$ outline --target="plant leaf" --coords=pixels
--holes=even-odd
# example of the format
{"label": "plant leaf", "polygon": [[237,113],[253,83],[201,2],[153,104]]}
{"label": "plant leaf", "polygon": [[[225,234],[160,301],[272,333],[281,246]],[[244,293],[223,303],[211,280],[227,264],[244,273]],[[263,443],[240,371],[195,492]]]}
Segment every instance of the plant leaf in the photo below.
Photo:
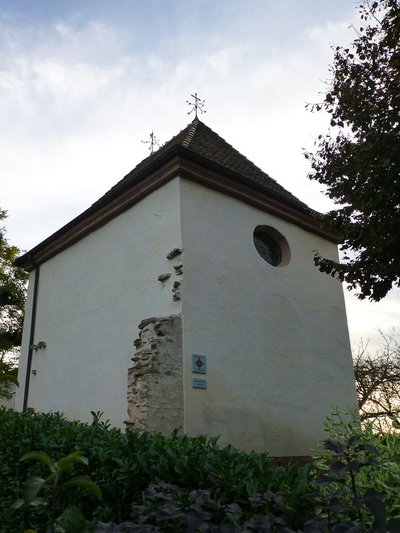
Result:
{"label": "plant leaf", "polygon": [[368,444],[361,444],[358,446],[358,450],[362,451],[360,450],[368,451],[373,454],[376,455],[380,455],[380,454],[379,450],[375,446]]}
{"label": "plant leaf", "polygon": [[365,493],[363,500],[365,504],[368,508],[374,517],[374,527],[377,531],[385,529],[386,523],[386,512],[385,505],[380,496],[376,491],[370,489]]}
{"label": "plant leaf", "polygon": [[321,475],[316,478],[313,483],[316,486],[324,486],[338,481],[339,480],[335,477],[326,475]]}
{"label": "plant leaf", "polygon": [[0,374],[0,382],[11,383],[12,383],[18,386],[19,385],[17,377],[15,375],[8,373],[4,374]]}
{"label": "plant leaf", "polygon": [[30,506],[32,507],[36,507],[43,506],[43,507],[47,506],[47,502],[44,498],[40,497],[38,497],[36,498],[30,502]]}
{"label": "plant leaf", "polygon": [[324,441],[324,447],[325,449],[333,451],[338,454],[343,453],[344,449],[344,445],[338,440],[329,439]]}
{"label": "plant leaf", "polygon": [[29,452],[25,454],[21,457],[20,461],[31,460],[36,460],[46,465],[51,469],[54,467],[54,462],[48,454],[44,452],[40,451],[32,451],[34,452]]}
{"label": "plant leaf", "polygon": [[67,456],[60,459],[58,462],[59,467],[62,472],[70,473],[74,465],[78,463],[83,464],[86,466],[89,464],[88,458],[84,456],[83,452],[77,451],[73,452]]}
{"label": "plant leaf", "polygon": [[330,468],[333,473],[339,478],[343,478],[345,474],[348,470],[348,466],[344,463],[340,461],[336,461],[336,462],[332,464]]}
{"label": "plant leaf", "polygon": [[64,482],[61,488],[64,490],[73,487],[78,487],[86,489],[99,499],[102,499],[101,491],[97,484],[92,481],[86,476],[77,476],[65,482]]}
{"label": "plant leaf", "polygon": [[11,506],[10,505],[10,509],[16,510],[22,507],[25,503],[24,499],[20,498],[20,499],[15,500]]}
{"label": "plant leaf", "polygon": [[31,475],[26,480],[24,484],[23,491],[24,499],[25,503],[29,505],[36,498],[38,493],[45,483],[45,479],[39,476]]}
{"label": "plant leaf", "polygon": [[10,507],[6,508],[3,513],[3,515],[6,521],[11,521],[14,515],[15,511],[19,509],[25,504],[24,500],[20,498],[20,499],[15,500]]}
{"label": "plant leaf", "polygon": [[82,533],[85,528],[86,522],[83,514],[79,508],[75,506],[68,506],[63,512],[57,520],[57,522],[63,529],[67,533]]}

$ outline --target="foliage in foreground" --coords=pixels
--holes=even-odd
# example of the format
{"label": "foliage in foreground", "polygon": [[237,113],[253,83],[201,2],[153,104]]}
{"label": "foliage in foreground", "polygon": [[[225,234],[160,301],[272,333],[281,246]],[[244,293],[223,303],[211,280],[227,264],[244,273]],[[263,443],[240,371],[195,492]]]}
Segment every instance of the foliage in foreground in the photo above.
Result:
{"label": "foliage in foreground", "polygon": [[[27,475],[45,476],[46,466],[19,460],[28,451],[43,451],[56,461],[77,450],[88,458],[89,464],[81,473],[78,467],[75,475],[83,473],[101,488],[102,502],[90,497],[82,498],[80,491],[72,491],[65,495],[65,504],[79,506],[84,515],[94,523],[98,521],[120,523],[130,519],[132,504],[141,505],[143,501],[143,493],[152,483],[164,482],[189,490],[209,489],[211,497],[222,504],[235,502],[242,503],[245,509],[251,496],[269,490],[282,493],[289,506],[284,517],[290,523],[296,524],[301,522],[309,511],[309,505],[304,499],[310,488],[310,478],[308,467],[298,467],[294,465],[272,467],[266,455],[239,451],[230,446],[220,449],[215,440],[201,436],[190,438],[175,432],[170,438],[133,431],[122,433],[118,428],[110,428],[96,416],[91,425],[65,420],[61,414],[18,413],[0,409],[0,514],[21,496]],[[26,508],[16,515],[11,525],[1,531],[20,533],[25,529],[39,524],[35,509]]]}
{"label": "foliage in foreground", "polygon": [[[24,483],[23,492],[23,497],[16,500],[4,513],[7,522],[12,522],[16,512],[25,507],[33,507],[41,517],[41,523],[45,523],[49,533],[56,533],[62,531],[66,533],[77,533],[84,530],[86,523],[85,518],[79,507],[65,505],[65,492],[75,488],[83,489],[101,500],[101,492],[98,486],[86,476],[74,475],[74,469],[76,465],[88,466],[88,459],[80,452],[73,452],[57,461],[53,460],[46,452],[37,451],[25,453],[19,461],[38,461],[47,467],[49,471],[46,478],[30,474]],[[50,489],[49,493],[50,497],[46,499],[41,495],[46,487]]]}
{"label": "foliage in foreground", "polygon": [[[262,454],[241,452],[231,447],[219,448],[215,441],[202,437],[191,438],[175,433],[170,438],[131,431],[124,433],[101,422],[97,414],[92,425],[67,421],[59,414],[34,414],[0,410],[0,514],[0,532],[14,533],[30,529],[39,533],[54,531],[67,533],[140,531],[193,532],[248,532],[315,533],[400,531],[400,436],[393,434],[378,436],[367,428],[361,436],[358,423],[344,422],[338,414],[327,421],[328,439],[325,443],[326,451],[315,459],[312,467],[294,465],[274,465]],[[6,523],[4,511],[9,512],[11,506],[15,511],[11,521]]]}
{"label": "foliage in foreground", "polygon": [[[371,425],[365,427],[361,434],[358,420],[345,421],[339,413],[327,418],[326,431],[329,438],[324,442],[325,452],[321,457],[316,457],[314,461],[315,474],[314,485],[320,489],[316,499],[320,502],[319,516],[329,527],[320,531],[350,531],[355,533],[364,531],[379,532],[400,532],[400,471],[399,467],[400,451],[400,435],[395,433],[375,434]],[[348,529],[339,527],[335,530],[335,524],[354,524]]]}

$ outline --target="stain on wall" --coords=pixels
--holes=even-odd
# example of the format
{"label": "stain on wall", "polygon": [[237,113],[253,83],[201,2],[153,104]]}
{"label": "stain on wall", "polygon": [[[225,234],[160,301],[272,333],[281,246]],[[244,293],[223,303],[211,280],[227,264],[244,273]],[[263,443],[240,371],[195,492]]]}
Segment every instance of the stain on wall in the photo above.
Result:
{"label": "stain on wall", "polygon": [[128,419],[126,423],[127,427],[133,427],[150,432],[155,431],[168,434],[175,429],[183,427],[183,366],[182,343],[182,321],[180,315],[172,315],[167,317],[154,317],[143,320],[139,325],[139,338],[134,341],[135,351],[132,361],[132,367],[128,369]]}

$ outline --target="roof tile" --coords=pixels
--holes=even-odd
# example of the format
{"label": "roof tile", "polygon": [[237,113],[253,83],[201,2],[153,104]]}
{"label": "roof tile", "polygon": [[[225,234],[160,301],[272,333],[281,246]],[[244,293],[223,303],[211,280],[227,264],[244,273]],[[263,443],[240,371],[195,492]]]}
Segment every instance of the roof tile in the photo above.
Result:
{"label": "roof tile", "polygon": [[110,193],[134,180],[147,166],[155,162],[170,149],[174,146],[180,146],[214,163],[232,171],[249,180],[260,185],[264,188],[266,193],[273,192],[281,196],[283,201],[288,200],[303,210],[310,210],[308,206],[293,195],[238,151],[210,128],[196,117],[193,121],[160,148],[142,161],[107,193],[100,200],[104,199]]}

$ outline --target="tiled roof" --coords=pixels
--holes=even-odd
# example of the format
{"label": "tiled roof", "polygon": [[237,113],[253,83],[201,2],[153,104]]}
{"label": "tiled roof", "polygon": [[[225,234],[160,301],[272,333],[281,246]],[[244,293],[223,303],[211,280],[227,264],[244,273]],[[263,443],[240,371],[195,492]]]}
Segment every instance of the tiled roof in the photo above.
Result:
{"label": "tiled roof", "polygon": [[147,167],[163,157],[169,151],[174,147],[180,147],[202,158],[219,166],[221,171],[227,169],[236,174],[255,184],[262,187],[266,193],[271,192],[281,197],[282,201],[288,201],[291,205],[296,206],[303,211],[311,212],[307,205],[301,201],[280,185],[272,178],[244,156],[210,128],[196,117],[192,122],[159,149],[141,162],[126,176],[99,200],[105,199],[111,193],[123,186],[135,181],[135,177],[142,173]]}
{"label": "tiled roof", "polygon": [[228,187],[230,192],[247,202],[257,206],[268,204],[270,211],[296,223],[303,227],[339,243],[338,236],[322,228],[321,216],[290,193],[213,131],[196,117],[190,124],[159,149],[141,162],[121,180],[86,210],[52,235],[15,261],[16,265],[31,270],[37,265],[61,251],[133,205],[157,185],[157,179],[168,179],[168,163],[176,161],[176,167],[170,167],[170,172],[189,172],[189,180],[193,175],[193,169],[200,169],[200,176],[218,190],[226,192]]}

